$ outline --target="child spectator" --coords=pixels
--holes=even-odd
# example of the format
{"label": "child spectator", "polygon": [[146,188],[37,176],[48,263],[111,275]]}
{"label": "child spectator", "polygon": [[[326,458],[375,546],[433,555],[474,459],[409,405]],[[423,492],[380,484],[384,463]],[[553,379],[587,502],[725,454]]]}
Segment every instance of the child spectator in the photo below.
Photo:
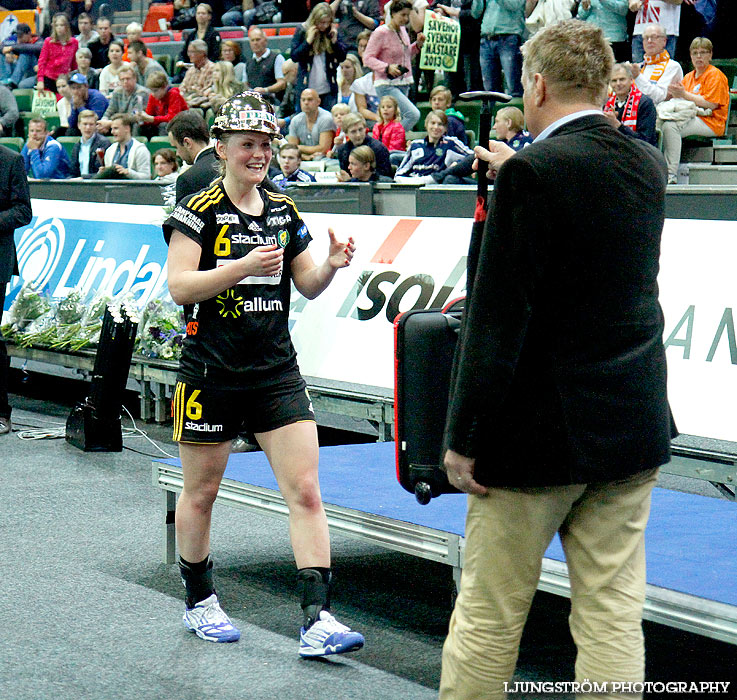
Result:
{"label": "child spectator", "polygon": [[514,151],[518,151],[533,142],[532,136],[524,129],[524,115],[522,111],[515,107],[504,107],[497,112],[494,124],[494,129],[498,139],[504,142],[511,147]]}
{"label": "child spectator", "polygon": [[391,183],[392,179],[383,175],[379,175],[376,171],[376,159],[373,150],[368,146],[359,146],[349,154],[348,167],[351,177],[348,182],[384,182]]}
{"label": "child spectator", "polygon": [[301,155],[297,145],[288,143],[280,146],[278,159],[281,169],[281,173],[273,177],[272,182],[283,190],[291,183],[306,182],[315,182],[315,178],[310,174],[300,168],[301,162]]}
{"label": "child spectator", "polygon": [[467,139],[465,131],[465,118],[463,114],[452,107],[452,93],[447,87],[440,85],[432,89],[430,96],[431,109],[443,111],[447,115],[448,119],[447,135],[458,138],[461,142],[467,145]]}
{"label": "child spectator", "polygon": [[342,128],[342,123],[343,117],[350,113],[350,109],[346,103],[337,103],[330,111],[336,126],[336,131],[334,139],[334,148],[345,143],[347,138]]}
{"label": "child spectator", "polygon": [[372,133],[373,138],[381,142],[391,151],[406,151],[406,137],[404,128],[401,123],[401,112],[397,101],[392,95],[386,95],[380,99],[379,108],[379,121],[373,126]]}

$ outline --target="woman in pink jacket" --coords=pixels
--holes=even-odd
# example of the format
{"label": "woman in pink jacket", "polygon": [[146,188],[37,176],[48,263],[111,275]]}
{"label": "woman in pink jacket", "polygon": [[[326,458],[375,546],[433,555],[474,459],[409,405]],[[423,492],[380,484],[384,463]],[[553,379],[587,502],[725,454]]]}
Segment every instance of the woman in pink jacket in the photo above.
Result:
{"label": "woman in pink jacket", "polygon": [[402,125],[407,132],[419,121],[420,112],[408,97],[410,87],[413,83],[411,64],[412,57],[418,53],[426,40],[422,33],[418,33],[416,42],[411,43],[406,27],[409,22],[413,4],[407,0],[392,0],[390,7],[390,20],[372,33],[362,59],[365,66],[374,72],[374,86],[379,99],[389,94],[397,100],[402,114]]}
{"label": "woman in pink jacket", "polygon": [[69,20],[65,14],[58,13],[53,16],[51,36],[45,40],[38,59],[37,90],[56,91],[56,80],[59,75],[76,70],[76,53],[79,47],[77,39],[73,37]]}
{"label": "woman in pink jacket", "polygon": [[406,151],[406,134],[404,128],[400,122],[401,118],[401,112],[399,108],[397,100],[391,95],[387,95],[380,99],[378,112],[379,116],[379,120],[374,126],[372,132],[372,137],[377,140],[381,141],[389,151]]}

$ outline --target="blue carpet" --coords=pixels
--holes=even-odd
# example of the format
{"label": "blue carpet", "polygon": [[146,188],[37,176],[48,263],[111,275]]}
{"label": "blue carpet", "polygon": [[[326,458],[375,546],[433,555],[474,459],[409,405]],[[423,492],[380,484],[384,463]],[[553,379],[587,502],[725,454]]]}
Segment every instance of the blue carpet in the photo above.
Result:
{"label": "blue carpet", "polygon": [[[652,510],[646,533],[649,584],[732,605],[737,605],[737,561],[734,544],[737,540],[737,505],[725,500],[656,488],[653,493]],[[448,495],[434,499],[426,506],[419,505],[413,495],[403,489],[396,480],[394,443],[369,443],[320,448],[320,483],[324,502],[460,535],[464,532],[466,499],[456,495]],[[276,490],[277,484],[263,452],[232,454],[225,474],[225,478]],[[546,557],[561,561],[565,558],[557,535],[546,552]],[[166,463],[179,464],[179,460],[160,460]]]}

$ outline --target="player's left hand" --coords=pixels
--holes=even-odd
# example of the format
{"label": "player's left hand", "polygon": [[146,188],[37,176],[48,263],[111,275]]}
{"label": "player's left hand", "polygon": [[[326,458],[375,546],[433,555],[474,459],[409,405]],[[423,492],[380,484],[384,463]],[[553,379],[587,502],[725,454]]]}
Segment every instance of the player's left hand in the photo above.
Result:
{"label": "player's left hand", "polygon": [[347,243],[338,241],[332,228],[328,228],[328,232],[330,240],[328,259],[330,266],[337,269],[349,266],[356,248],[352,237],[349,237]]}

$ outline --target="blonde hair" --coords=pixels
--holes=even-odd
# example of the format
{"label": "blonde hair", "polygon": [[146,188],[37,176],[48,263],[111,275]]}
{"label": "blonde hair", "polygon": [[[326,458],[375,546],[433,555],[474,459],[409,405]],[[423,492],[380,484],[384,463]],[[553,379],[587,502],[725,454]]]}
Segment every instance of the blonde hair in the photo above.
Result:
{"label": "blonde hair", "polygon": [[689,51],[691,52],[697,49],[703,49],[713,53],[713,45],[710,39],[703,37],[694,38],[689,47]]}
{"label": "blonde hair", "polygon": [[219,61],[215,64],[220,68],[220,78],[214,80],[214,91],[219,95],[227,99],[234,95],[238,86],[236,79],[233,65],[228,61]]}
{"label": "blonde hair", "polygon": [[516,133],[523,129],[525,121],[523,112],[516,107],[510,107],[512,106],[499,109],[496,115],[497,118],[508,120],[510,123],[510,128]]}
{"label": "blonde hair", "polygon": [[[332,24],[333,14],[330,5],[326,2],[319,2],[311,11],[304,25],[305,31],[314,26],[315,27],[321,20],[329,18]],[[333,53],[333,45],[329,36],[318,31],[311,47],[310,54],[315,55],[323,53]]]}
{"label": "blonde hair", "polygon": [[447,130],[448,118],[444,111],[438,110],[431,110],[427,115],[424,122],[425,130],[427,130],[430,118],[434,116],[438,118]]}
{"label": "blonde hair", "polygon": [[376,170],[376,158],[373,150],[368,145],[363,145],[355,148],[349,153],[349,158],[352,156],[358,161],[364,165],[370,165],[372,172]]}
{"label": "blonde hair", "polygon": [[365,129],[366,125],[365,119],[362,115],[355,113],[351,112],[343,118],[342,123],[342,132],[346,134],[349,129],[356,125],[361,124]]}
{"label": "blonde hair", "polygon": [[382,103],[386,102],[390,102],[394,107],[395,113],[393,121],[401,121],[401,110],[398,102],[393,96],[389,95],[384,95],[381,99],[379,103],[379,109],[377,110],[379,118],[379,123],[384,124],[384,120],[380,110]]}
{"label": "blonde hair", "polygon": [[331,114],[335,117],[338,113],[342,113],[344,115],[348,114],[351,110],[347,104],[341,102],[337,102],[331,109]]}
{"label": "blonde hair", "polygon": [[57,30],[56,25],[57,20],[61,18],[65,21],[67,35],[66,40],[68,41],[72,35],[71,25],[69,19],[65,13],[56,13],[52,18],[50,38],[53,42],[62,43]]}
{"label": "blonde hair", "polygon": [[363,71],[358,57],[354,54],[347,54],[345,61],[349,62],[353,65],[354,71],[354,75],[353,80],[349,83],[347,83],[344,72],[341,72],[340,88],[349,87],[357,79],[363,76]]}
{"label": "blonde hair", "polygon": [[441,93],[445,96],[447,107],[450,107],[452,103],[452,93],[446,86],[442,85],[438,85],[431,90],[429,97],[430,101],[432,101],[432,98]]}
{"label": "blonde hair", "polygon": [[562,21],[544,28],[531,37],[521,48],[523,58],[522,83],[529,88],[532,84],[534,75],[540,73],[552,90],[564,103],[584,100],[593,104],[602,104],[606,96],[614,59],[611,46],[600,28],[590,23],[572,19]]}

